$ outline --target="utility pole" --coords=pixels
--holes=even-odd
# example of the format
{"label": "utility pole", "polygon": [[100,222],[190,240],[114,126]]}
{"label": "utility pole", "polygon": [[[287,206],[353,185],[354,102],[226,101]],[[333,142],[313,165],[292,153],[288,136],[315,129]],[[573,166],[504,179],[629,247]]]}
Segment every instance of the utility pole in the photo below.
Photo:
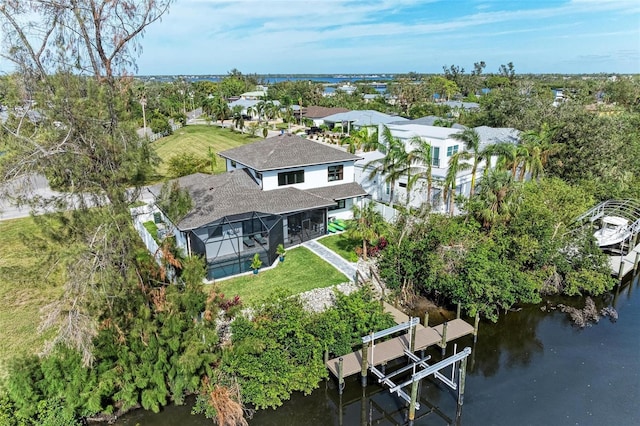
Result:
{"label": "utility pole", "polygon": [[145,109],[147,102],[146,97],[143,96],[140,100],[140,103],[142,107],[143,119],[143,130],[145,139],[147,137],[146,130],[147,125],[146,124],[146,116]]}

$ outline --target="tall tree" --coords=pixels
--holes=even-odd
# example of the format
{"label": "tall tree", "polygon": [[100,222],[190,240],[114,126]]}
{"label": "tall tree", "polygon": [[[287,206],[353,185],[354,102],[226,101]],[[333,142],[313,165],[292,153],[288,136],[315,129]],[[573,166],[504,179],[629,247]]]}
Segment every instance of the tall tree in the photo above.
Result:
{"label": "tall tree", "polygon": [[448,202],[449,215],[453,215],[454,211],[454,204],[456,193],[458,174],[462,171],[470,169],[471,165],[465,161],[470,159],[469,153],[462,151],[460,151],[453,154],[448,161],[448,168],[446,174],[444,186],[444,197]]}
{"label": "tall tree", "polygon": [[244,122],[243,107],[240,105],[234,105],[234,106],[231,111],[233,123],[236,129],[242,131],[244,127]]}
{"label": "tall tree", "polygon": [[410,139],[410,143],[413,145],[413,149],[410,153],[410,157],[412,165],[411,167],[412,171],[410,180],[407,187],[408,191],[421,179],[425,179],[427,183],[427,202],[430,207],[431,206],[433,181],[432,169],[433,161],[433,148],[429,142],[421,137],[416,136]]}
{"label": "tall tree", "polygon": [[383,231],[384,225],[384,220],[381,213],[376,210],[373,202],[369,202],[362,207],[355,205],[353,207],[353,220],[348,223],[347,230],[347,235],[352,239],[362,239],[362,251],[364,259],[367,259],[368,253],[368,244],[378,238]]}
{"label": "tall tree", "polygon": [[498,170],[494,169],[489,172],[487,176],[480,184],[480,189],[477,200],[481,203],[475,210],[476,215],[485,228],[491,229],[495,224],[507,222],[513,217],[518,210],[521,201],[519,189],[512,174],[505,170]]}
{"label": "tall tree", "polygon": [[383,158],[374,160],[366,164],[365,169],[370,169],[369,178],[373,179],[377,176],[390,185],[390,206],[393,208],[395,192],[395,186],[398,179],[409,171],[410,165],[410,160],[404,142],[398,138],[394,137],[388,127],[383,126],[383,128],[378,149],[386,155]]}
{"label": "tall tree", "polygon": [[[537,179],[542,175],[547,164],[550,156],[557,154],[561,149],[563,145],[553,142],[554,133],[547,122],[541,124],[540,130],[531,130],[523,133],[521,137],[525,148],[528,153],[528,168],[532,178]],[[524,174],[521,174],[521,181],[524,177]]]}
{"label": "tall tree", "polygon": [[356,131],[352,131],[349,136],[341,141],[341,144],[348,145],[348,150],[350,153],[354,153],[358,151],[362,151],[366,152],[375,150],[378,146],[378,135],[377,130],[373,130],[369,127],[362,127]]}
{"label": "tall tree", "polygon": [[480,149],[480,137],[476,130],[472,128],[466,128],[463,132],[454,134],[451,136],[455,139],[463,142],[465,150],[470,154],[471,162],[471,175],[472,173],[471,181],[470,196],[473,196],[475,192],[476,176],[478,164],[486,158],[486,153]]}
{"label": "tall tree", "polygon": [[[135,256],[135,236],[130,225],[129,205],[139,194],[138,188],[151,169],[151,151],[126,122],[128,116],[121,94],[127,92],[132,80],[126,77],[128,70],[135,69],[134,57],[140,50],[140,38],[148,26],[159,19],[167,10],[172,0],[143,0],[135,2],[120,0],[26,0],[22,1],[0,0],[0,20],[3,26],[4,46],[3,56],[14,63],[22,84],[27,105],[37,105],[39,117],[30,133],[22,132],[28,120],[7,123],[3,126],[10,142],[11,157],[2,163],[2,181],[9,182],[42,173],[66,192],[52,204],[64,209],[73,208],[75,213],[48,217],[57,220],[58,235],[50,235],[58,245],[52,254],[68,264],[69,270],[63,296],[49,307],[46,325],[57,326],[58,332],[50,347],[59,342],[78,348],[86,365],[93,361],[93,341],[100,319],[115,314],[126,305],[127,295],[136,289],[139,277],[144,275]],[[37,199],[25,195],[25,200],[37,203]]]}

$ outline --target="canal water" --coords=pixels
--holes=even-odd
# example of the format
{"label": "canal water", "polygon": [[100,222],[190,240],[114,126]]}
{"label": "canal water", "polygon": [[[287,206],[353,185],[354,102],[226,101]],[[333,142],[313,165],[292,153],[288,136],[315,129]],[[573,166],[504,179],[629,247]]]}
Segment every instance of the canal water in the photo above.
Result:
{"label": "canal water", "polygon": [[[481,323],[477,342],[471,336],[457,341],[458,351],[467,346],[473,348],[468,363],[464,405],[458,408],[454,392],[430,379],[423,382],[421,393],[421,409],[417,411],[415,425],[616,425],[640,425],[640,285],[637,277],[617,291],[597,300],[598,307],[613,306],[619,314],[616,322],[604,317],[596,324],[580,329],[572,325],[566,313],[552,309],[546,303],[503,315],[497,324]],[[281,407],[257,412],[248,423],[253,426],[397,425],[405,423],[407,411],[403,402],[375,384],[363,389],[356,378],[347,380],[345,393],[340,397],[332,380],[323,383],[309,396],[295,395]],[[212,425],[211,421],[201,416],[190,415],[190,406],[172,406],[157,414],[141,411],[133,412],[118,421],[119,426]],[[440,361],[440,349],[431,353],[433,362]],[[447,356],[453,352],[453,345],[449,345]],[[572,300],[579,305],[584,301]]]}

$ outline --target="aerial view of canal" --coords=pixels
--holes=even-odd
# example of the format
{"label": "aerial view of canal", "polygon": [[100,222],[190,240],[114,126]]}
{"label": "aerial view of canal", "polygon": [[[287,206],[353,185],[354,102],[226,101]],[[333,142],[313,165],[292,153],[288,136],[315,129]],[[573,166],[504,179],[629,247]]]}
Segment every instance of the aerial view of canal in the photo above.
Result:
{"label": "aerial view of canal", "polygon": [[[583,328],[573,326],[567,314],[552,308],[559,303],[583,305],[583,300],[559,300],[507,313],[495,324],[482,322],[476,343],[471,336],[457,341],[457,351],[467,346],[473,349],[468,361],[464,405],[458,410],[455,393],[431,378],[424,381],[421,391],[421,407],[416,413],[415,425],[640,425],[640,285],[636,276],[610,294],[596,300],[598,308],[613,306],[618,314],[617,322],[603,316],[599,322]],[[407,410],[404,402],[373,382],[373,378],[369,378],[370,385],[364,390],[360,385],[358,376],[348,378],[343,396],[339,396],[333,379],[323,383],[309,396],[295,395],[281,407],[257,412],[250,421],[249,425],[301,425],[308,426],[345,425],[406,425]],[[211,421],[201,416],[190,415],[190,406],[172,406],[157,414],[136,411],[119,420],[119,426],[211,425]],[[440,361],[440,349],[432,353],[432,362]],[[450,343],[447,355],[452,353],[454,347]]]}

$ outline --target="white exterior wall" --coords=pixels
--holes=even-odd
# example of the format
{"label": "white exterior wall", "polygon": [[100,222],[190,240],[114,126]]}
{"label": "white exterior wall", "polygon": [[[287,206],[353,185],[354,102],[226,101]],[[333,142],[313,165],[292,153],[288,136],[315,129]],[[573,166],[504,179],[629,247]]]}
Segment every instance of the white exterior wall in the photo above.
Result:
{"label": "white exterior wall", "polygon": [[[429,142],[433,148],[439,148],[439,152],[437,158],[438,161],[437,166],[432,164],[432,175],[434,180],[443,180],[447,173],[450,156],[447,156],[447,149],[456,145],[458,146],[458,152],[464,151],[464,143],[452,137],[452,135],[463,132],[459,129],[411,124],[406,125],[393,125],[388,127],[393,136],[405,142],[405,145],[408,152],[414,151],[415,147],[408,141],[413,137],[417,136]],[[456,181],[457,189],[456,194],[470,195],[471,169],[458,172]],[[426,194],[418,194],[418,192],[426,191],[426,179],[423,185],[418,184],[411,190],[411,205],[417,207],[427,199]],[[399,187],[397,182],[394,193],[397,194],[397,199],[406,203],[406,189]],[[476,184],[485,167],[484,161],[478,167],[476,174]],[[404,177],[400,182],[406,182],[406,177]],[[420,189],[422,185],[425,189]]]}
{"label": "white exterior wall", "polygon": [[361,203],[361,197],[346,199],[345,202],[345,209],[327,210],[327,217],[331,219],[342,219],[347,220],[353,218],[353,214],[352,209],[354,204]]}
{"label": "white exterior wall", "polygon": [[[342,163],[335,163],[331,164],[317,165],[279,170],[267,171],[263,173],[263,190],[270,190],[288,187],[294,187],[303,190],[342,184],[347,183],[354,182],[354,169],[353,162],[344,162]],[[278,173],[294,171],[304,169],[304,183],[282,186],[278,186]],[[343,165],[343,179],[329,182],[328,177],[328,167],[336,165]]]}

